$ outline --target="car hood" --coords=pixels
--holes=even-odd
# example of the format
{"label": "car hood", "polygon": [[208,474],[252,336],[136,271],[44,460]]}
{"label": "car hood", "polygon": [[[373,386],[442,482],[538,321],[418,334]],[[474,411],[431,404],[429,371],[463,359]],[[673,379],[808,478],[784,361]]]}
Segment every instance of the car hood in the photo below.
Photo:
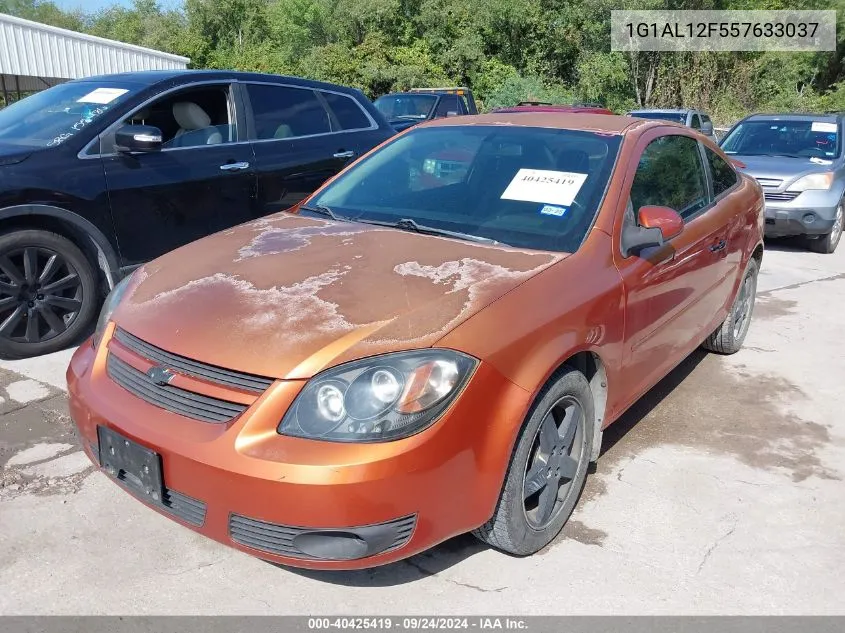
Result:
{"label": "car hood", "polygon": [[176,250],[148,264],[137,271],[113,317],[118,326],[158,347],[199,361],[249,373],[279,378],[307,378],[326,367],[353,359],[396,350],[431,346],[465,319],[566,255],[473,243],[348,222],[336,222],[283,213],[230,229]]}
{"label": "car hood", "polygon": [[814,160],[807,158],[796,158],[780,156],[747,156],[730,153],[729,157],[742,162],[746,167],[739,167],[740,170],[757,179],[764,181],[760,184],[768,183],[770,187],[777,187],[782,183],[775,183],[770,181],[781,181],[786,185],[801,176],[811,173],[830,171],[833,167],[834,161],[826,159]]}
{"label": "car hood", "polygon": [[0,143],[0,166],[15,164],[19,163],[26,159],[34,152],[33,148],[24,147],[13,145],[4,144]]}

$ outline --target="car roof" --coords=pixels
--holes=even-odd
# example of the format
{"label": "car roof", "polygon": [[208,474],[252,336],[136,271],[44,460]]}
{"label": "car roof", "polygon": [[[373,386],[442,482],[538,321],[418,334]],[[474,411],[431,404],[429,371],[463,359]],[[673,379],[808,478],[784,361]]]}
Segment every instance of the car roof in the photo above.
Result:
{"label": "car roof", "polygon": [[613,114],[609,109],[598,106],[590,106],[542,104],[543,105],[521,105],[498,108],[493,112],[502,113],[529,112],[573,112],[582,113]]}
{"label": "car roof", "polygon": [[629,111],[632,113],[649,113],[680,114],[698,111],[694,109],[668,108],[659,109],[657,108],[648,108],[646,109],[637,109]]}
{"label": "car roof", "polygon": [[72,81],[79,82],[116,82],[131,83],[148,86],[175,79],[204,80],[218,80],[235,79],[243,81],[261,81],[273,83],[288,83],[294,85],[316,88],[325,88],[347,93],[360,92],[355,89],[340,85],[297,77],[264,73],[224,70],[184,69],[173,69],[171,70],[159,70],[137,71],[94,76],[77,79]]}
{"label": "car roof", "polygon": [[756,113],[747,117],[745,120],[794,120],[798,121],[819,120],[824,120],[835,121],[843,117],[838,113]]}
{"label": "car roof", "polygon": [[377,98],[389,97],[408,96],[412,96],[435,97],[440,96],[447,93],[438,93],[428,92],[424,93],[418,92],[393,92],[382,95]]}
{"label": "car roof", "polygon": [[639,127],[656,125],[656,122],[611,114],[597,114],[581,112],[543,112],[526,111],[517,113],[495,112],[486,114],[441,118],[422,124],[416,127],[475,125],[502,125],[526,127],[539,127],[589,131],[612,134],[620,134]]}

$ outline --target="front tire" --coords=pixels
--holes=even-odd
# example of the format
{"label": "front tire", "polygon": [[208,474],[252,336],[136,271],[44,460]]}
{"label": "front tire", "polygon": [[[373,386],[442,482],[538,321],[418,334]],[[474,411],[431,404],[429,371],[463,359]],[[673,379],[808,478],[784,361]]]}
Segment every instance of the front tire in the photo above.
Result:
{"label": "front tire", "polygon": [[829,233],[821,237],[813,239],[807,241],[807,246],[809,250],[819,253],[826,254],[832,254],[836,249],[841,238],[845,224],[845,202],[840,202],[837,210],[832,229]]}
{"label": "front tire", "polygon": [[479,539],[497,549],[520,556],[533,554],[547,545],[555,538],[571,515],[583,489],[592,448],[593,429],[595,424],[594,403],[589,383],[584,375],[572,368],[565,368],[544,388],[522,428],[515,447],[493,518],[472,533]]}
{"label": "front tire", "polygon": [[0,357],[7,359],[18,359],[55,352],[75,343],[80,335],[86,331],[96,315],[99,297],[97,279],[94,267],[80,249],[65,237],[49,231],[26,229],[0,235]]}
{"label": "front tire", "polygon": [[705,350],[723,354],[734,354],[741,348],[749,329],[756,297],[757,278],[759,271],[759,263],[752,257],[749,262],[730,312],[724,322],[705,341],[702,345]]}

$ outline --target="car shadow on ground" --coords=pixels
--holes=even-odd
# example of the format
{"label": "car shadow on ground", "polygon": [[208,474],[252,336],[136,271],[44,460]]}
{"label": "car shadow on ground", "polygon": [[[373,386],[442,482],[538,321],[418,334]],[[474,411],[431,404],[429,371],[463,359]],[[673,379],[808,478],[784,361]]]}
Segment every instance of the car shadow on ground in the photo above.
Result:
{"label": "car shadow on ground", "polygon": [[[398,562],[370,569],[350,571],[321,571],[293,568],[270,562],[271,564],[301,576],[323,582],[354,587],[385,587],[405,584],[438,574],[489,548],[470,534],[464,534],[448,540],[427,551]],[[601,455],[604,455],[625,438],[628,433],[678,386],[682,383],[709,354],[699,348],[686,358],[670,373],[638,401],[621,417],[604,432]],[[546,549],[550,548],[560,541],[559,536]],[[596,472],[595,464],[591,464],[590,472]]]}
{"label": "car shadow on ground", "polygon": [[764,245],[765,250],[785,252],[808,252],[807,241],[802,237],[784,237],[780,238],[765,238]]}
{"label": "car shadow on ground", "polygon": [[704,359],[711,354],[702,348],[697,348],[676,367],[641,398],[630,407],[622,416],[604,431],[602,441],[602,448],[599,459],[614,448],[636,425],[652,411],[687,378]]}

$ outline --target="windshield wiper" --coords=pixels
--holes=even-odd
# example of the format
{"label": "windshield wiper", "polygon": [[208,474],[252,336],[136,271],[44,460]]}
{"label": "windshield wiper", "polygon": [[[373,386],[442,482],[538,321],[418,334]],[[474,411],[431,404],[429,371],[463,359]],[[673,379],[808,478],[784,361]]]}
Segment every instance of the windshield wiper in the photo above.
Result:
{"label": "windshield wiper", "polygon": [[348,221],[349,219],[345,217],[337,215],[332,209],[324,205],[315,205],[313,206],[300,206],[300,209],[328,217],[336,221]]}
{"label": "windshield wiper", "polygon": [[395,222],[355,218],[352,221],[401,229],[424,234],[455,238],[462,240],[495,245],[508,246],[507,244],[493,239],[466,233],[437,228],[418,224],[415,220],[408,218],[403,218]]}

